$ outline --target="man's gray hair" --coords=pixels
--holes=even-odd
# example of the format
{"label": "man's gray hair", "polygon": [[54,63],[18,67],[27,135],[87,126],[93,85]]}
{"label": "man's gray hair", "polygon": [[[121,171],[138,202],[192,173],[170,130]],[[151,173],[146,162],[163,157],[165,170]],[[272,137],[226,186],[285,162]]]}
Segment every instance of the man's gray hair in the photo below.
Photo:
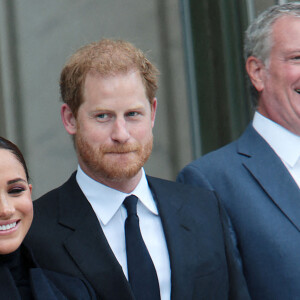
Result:
{"label": "man's gray hair", "polygon": [[[272,6],[260,14],[249,26],[245,33],[244,46],[244,57],[246,61],[248,57],[253,56],[259,59],[266,65],[268,64],[269,57],[272,47],[272,27],[275,21],[284,16],[291,16],[300,17],[300,1],[295,2],[291,2],[286,4]],[[258,94],[255,88],[250,82],[253,101],[254,106],[258,105],[257,104],[257,100]]]}

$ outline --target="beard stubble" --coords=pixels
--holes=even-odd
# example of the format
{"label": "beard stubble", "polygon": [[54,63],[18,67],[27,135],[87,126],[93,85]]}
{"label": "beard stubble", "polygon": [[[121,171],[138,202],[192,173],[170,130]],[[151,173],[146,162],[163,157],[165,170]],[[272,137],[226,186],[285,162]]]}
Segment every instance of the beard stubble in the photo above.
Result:
{"label": "beard stubble", "polygon": [[[153,143],[153,135],[151,134],[148,140],[143,144],[137,142],[133,144],[119,144],[111,146],[105,145],[101,145],[97,148],[93,146],[77,131],[75,138],[75,144],[77,153],[94,178],[101,178],[112,181],[120,181],[132,178],[137,174],[147,161],[152,151]],[[123,159],[121,153],[126,153]]]}

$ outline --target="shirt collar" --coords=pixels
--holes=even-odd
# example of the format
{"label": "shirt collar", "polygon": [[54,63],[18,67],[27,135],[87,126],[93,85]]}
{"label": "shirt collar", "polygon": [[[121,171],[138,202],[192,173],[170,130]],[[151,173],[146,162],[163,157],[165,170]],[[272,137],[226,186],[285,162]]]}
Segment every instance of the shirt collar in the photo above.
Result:
{"label": "shirt collar", "polygon": [[148,184],[145,173],[142,167],[142,176],[140,181],[134,190],[129,194],[127,194],[111,188],[94,180],[83,172],[79,165],[78,165],[76,177],[78,184],[86,197],[92,206],[97,216],[105,226],[108,223],[122,205],[123,201],[128,195],[133,194],[137,196],[145,207],[153,213],[153,214],[158,215],[158,211]]}
{"label": "shirt collar", "polygon": [[266,141],[280,158],[293,168],[297,161],[300,156],[300,137],[289,131],[285,128],[260,114],[261,113],[255,112],[253,122],[253,126],[255,129]]}

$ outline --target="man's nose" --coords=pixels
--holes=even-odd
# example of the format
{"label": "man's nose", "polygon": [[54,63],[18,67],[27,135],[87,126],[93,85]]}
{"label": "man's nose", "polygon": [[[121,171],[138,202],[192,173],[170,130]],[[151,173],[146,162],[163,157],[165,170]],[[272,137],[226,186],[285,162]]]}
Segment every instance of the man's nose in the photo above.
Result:
{"label": "man's nose", "polygon": [[13,215],[15,211],[15,209],[12,202],[8,197],[4,195],[0,195],[0,218],[7,218],[7,219]]}
{"label": "man's nose", "polygon": [[130,134],[129,134],[126,121],[124,118],[119,118],[121,119],[116,119],[113,125],[112,133],[111,136],[112,140],[113,140],[120,143],[124,143],[130,138]]}

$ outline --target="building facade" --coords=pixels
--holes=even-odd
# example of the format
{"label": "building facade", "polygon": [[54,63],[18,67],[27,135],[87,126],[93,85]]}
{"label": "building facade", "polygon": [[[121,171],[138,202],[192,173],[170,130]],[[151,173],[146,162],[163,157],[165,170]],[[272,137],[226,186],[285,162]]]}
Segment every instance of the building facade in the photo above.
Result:
{"label": "building facade", "polygon": [[22,150],[28,163],[35,198],[64,182],[76,167],[76,158],[71,139],[65,131],[60,119],[60,100],[58,83],[61,69],[69,56],[78,48],[84,44],[104,38],[126,39],[147,53],[150,60],[156,64],[160,71],[160,80],[158,96],[158,112],[154,132],[154,151],[145,168],[148,174],[174,180],[177,172],[186,164],[199,155],[218,147],[234,138],[241,132],[251,116],[244,79],[244,70],[241,50],[242,46],[242,34],[249,21],[261,10],[279,1],[248,0],[234,1],[228,0],[204,1],[192,0],[103,0],[99,1],[93,0],[1,0],[0,5],[0,134],[18,144]]}

